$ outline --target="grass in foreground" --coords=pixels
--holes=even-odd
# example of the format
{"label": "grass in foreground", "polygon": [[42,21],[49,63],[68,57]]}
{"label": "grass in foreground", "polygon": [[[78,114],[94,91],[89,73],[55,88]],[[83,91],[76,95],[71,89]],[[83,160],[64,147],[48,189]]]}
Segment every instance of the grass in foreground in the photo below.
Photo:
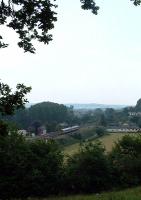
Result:
{"label": "grass in foreground", "polygon": [[[91,195],[85,195],[73,196],[63,197],[47,198],[41,199],[44,200],[141,200],[141,187],[138,187],[138,188],[123,190],[125,191],[113,192],[106,193]],[[38,200],[36,199],[31,199],[34,200]]]}

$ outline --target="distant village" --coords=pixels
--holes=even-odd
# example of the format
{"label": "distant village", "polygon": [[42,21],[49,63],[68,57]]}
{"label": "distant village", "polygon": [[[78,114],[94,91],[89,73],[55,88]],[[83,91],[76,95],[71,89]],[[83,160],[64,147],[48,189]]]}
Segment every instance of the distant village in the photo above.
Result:
{"label": "distant village", "polygon": [[[81,128],[79,125],[74,125],[76,126],[66,127],[68,128],[63,128],[59,131],[51,132],[47,133],[46,128],[43,126],[39,127],[38,132],[38,133],[36,136],[35,133],[30,133],[26,130],[18,130],[18,134],[20,134],[28,138],[41,139],[51,139],[55,138],[60,135],[71,134],[73,134]],[[120,126],[120,127],[115,124],[113,124],[109,127],[106,130],[107,133],[137,133],[141,132],[141,128],[135,127],[137,126],[132,126],[126,123],[125,123]]]}

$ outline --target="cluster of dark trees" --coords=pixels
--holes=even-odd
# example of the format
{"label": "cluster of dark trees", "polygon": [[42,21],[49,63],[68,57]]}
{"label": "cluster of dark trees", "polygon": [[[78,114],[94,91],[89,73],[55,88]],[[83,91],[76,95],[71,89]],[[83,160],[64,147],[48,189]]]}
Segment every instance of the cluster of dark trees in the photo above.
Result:
{"label": "cluster of dark trees", "polygon": [[83,123],[92,123],[99,126],[105,126],[103,127],[109,126],[113,124],[124,123],[128,121],[129,114],[128,113],[125,109],[121,110],[116,110],[112,108],[108,108],[105,110],[103,110],[99,108],[93,111],[89,111],[85,114],[83,115],[81,119]]}
{"label": "cluster of dark trees", "polygon": [[47,132],[51,132],[59,130],[61,127],[61,123],[68,125],[66,126],[74,124],[77,122],[77,118],[74,115],[72,108],[70,106],[69,108],[62,104],[60,104],[49,102],[43,102],[31,106],[31,107],[24,109],[20,109],[15,112],[15,115],[11,116],[6,116],[4,119],[12,122],[16,124],[19,129],[25,129],[29,131],[29,132],[33,132],[36,134],[38,134],[38,128],[42,126],[44,126],[47,131]]}
{"label": "cluster of dark trees", "polygon": [[[30,107],[25,109],[21,109],[17,110],[13,116],[4,117],[4,119],[16,124],[19,129],[25,129],[38,135],[38,131],[41,126],[42,126],[49,132],[59,131],[62,127],[63,126],[70,126],[76,124],[82,125],[87,125],[91,124],[98,128],[115,127],[122,127],[123,124],[127,124],[129,128],[130,127],[141,127],[141,100],[138,100],[136,106],[134,107],[125,107],[124,109],[116,110],[112,108],[108,108],[104,110],[101,109],[91,110],[84,114],[77,116],[77,111],[73,110],[73,107],[68,107],[64,106],[66,105],[49,102],[44,102],[33,105]],[[135,113],[135,115],[130,115],[130,113]]]}
{"label": "cluster of dark trees", "polygon": [[37,140],[33,142],[25,140],[22,136],[18,136],[14,131],[11,135],[3,137],[2,135],[0,138],[0,199],[35,197],[45,197],[52,195],[63,194],[61,195],[69,194],[92,193],[115,189],[119,189],[129,187],[140,185],[141,179],[141,137],[125,136],[122,140],[118,141],[110,153],[105,153],[104,147],[98,142],[81,145],[79,152],[71,156],[64,160],[64,156],[56,143],[52,140],[45,142],[41,140]]}
{"label": "cluster of dark trees", "polygon": [[[135,127],[135,126],[140,128],[141,126],[141,99],[139,99],[134,107],[124,107],[126,108],[116,110],[112,108],[108,108],[104,110],[100,109],[97,109],[93,111],[91,110],[86,113],[82,115],[81,120],[82,123],[87,124],[94,124],[97,126],[101,126],[106,127],[115,126],[120,127],[124,124],[128,124],[129,127]],[[133,112],[133,116],[132,114]]]}
{"label": "cluster of dark trees", "polygon": [[[21,198],[31,196],[47,196],[51,194],[66,193],[80,193],[97,192],[115,187],[127,187],[137,185],[141,182],[141,172],[140,168],[141,160],[141,139],[127,136],[117,143],[115,147],[110,154],[105,154],[104,148],[99,144],[91,144],[81,147],[80,151],[64,162],[63,155],[56,145],[53,141],[48,141],[48,143],[41,141],[31,142],[27,141],[22,137],[11,131],[11,135],[8,135],[8,126],[3,120],[0,123],[0,199]],[[52,1],[36,0],[25,1],[21,0],[8,0],[10,1],[0,0],[0,25],[4,25],[15,30],[19,37],[18,47],[25,49],[23,51],[34,53],[35,49],[31,41],[36,40],[48,44],[52,39],[52,35],[48,33],[54,26],[54,22],[57,20],[55,11],[56,5],[53,0]],[[24,96],[32,89],[30,87],[26,87],[22,84],[18,84],[15,93],[12,93],[10,88],[7,84],[0,83],[0,111],[1,115],[13,114],[15,110],[23,107],[27,101]],[[90,10],[96,15],[99,8],[98,8],[94,0],[80,0],[83,9]],[[63,106],[63,115],[58,109],[57,113],[59,117],[55,116],[56,122],[62,122],[62,116],[65,116],[66,112]],[[4,42],[2,37],[0,34],[0,48],[4,48],[8,46],[8,44]],[[139,0],[131,0],[136,5],[140,5],[141,1]],[[28,112],[25,111],[26,118],[30,123],[32,119],[28,118]],[[37,120],[36,111],[34,114],[33,120]],[[51,116],[48,120],[52,120]],[[37,128],[37,123],[34,122]]]}
{"label": "cluster of dark trees", "polygon": [[[70,194],[87,193],[98,192],[126,187],[130,187],[139,185],[141,181],[141,136],[126,136],[117,143],[110,153],[105,152],[104,148],[99,142],[81,144],[80,149],[77,153],[67,158],[63,154],[58,145],[52,140],[45,141],[41,140],[30,141],[26,139],[11,128],[10,135],[8,131],[8,125],[5,121],[1,121],[0,124],[0,199],[8,199],[32,197],[47,197],[48,195],[63,194]],[[2,115],[13,114],[15,109],[22,108],[27,101],[25,95],[29,92],[31,88],[26,87],[23,85],[17,85],[17,90],[13,93],[8,85],[1,83],[0,88],[1,93],[0,102],[0,111]],[[139,108],[140,99],[134,109]],[[34,113],[35,117],[36,113]]]}

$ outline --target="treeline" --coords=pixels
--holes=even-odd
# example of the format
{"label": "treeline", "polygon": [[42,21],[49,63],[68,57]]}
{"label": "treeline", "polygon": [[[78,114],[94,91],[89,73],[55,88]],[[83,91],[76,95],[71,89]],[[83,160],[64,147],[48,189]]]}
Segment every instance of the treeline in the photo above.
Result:
{"label": "treeline", "polygon": [[[52,132],[60,130],[63,127],[71,126],[77,124],[82,126],[91,124],[96,127],[121,127],[126,124],[129,127],[141,127],[141,99],[139,99],[135,107],[127,107],[123,109],[119,110],[115,110],[112,108],[108,108],[104,110],[100,109],[93,110],[87,111],[85,114],[80,111],[73,110],[73,107],[68,107],[64,106],[66,105],[49,102],[44,102],[36,104],[30,107],[25,109],[21,109],[17,110],[14,116],[7,116],[5,117],[1,116],[1,119],[7,120],[12,122],[13,123],[17,124],[18,128],[21,129],[25,129],[36,134],[38,134],[38,129],[44,125],[44,129],[48,132]],[[134,115],[130,115],[130,113],[138,113]]]}
{"label": "treeline", "polygon": [[0,199],[8,199],[32,197],[45,197],[52,195],[62,194],[63,195],[68,194],[91,193],[109,190],[118,189],[140,185],[141,179],[141,137],[126,136],[115,144],[115,146],[110,153],[105,152],[104,147],[99,142],[93,143],[81,144],[79,152],[67,158],[63,154],[55,142],[51,140],[47,142],[41,141],[35,141],[33,142],[25,140],[22,136],[17,135],[15,132],[11,134],[0,138]]}
{"label": "treeline", "polygon": [[17,110],[14,116],[7,116],[3,119],[7,120],[6,119],[13,122],[17,124],[19,129],[24,129],[28,130],[32,132],[37,132],[37,128],[38,128],[41,126],[45,126],[45,128],[48,132],[55,131],[59,129],[59,124],[62,123],[66,123],[70,125],[76,121],[76,117],[74,115],[73,110],[71,107],[69,108],[63,105],[64,104],[60,104],[49,102],[43,102],[34,105],[28,108],[24,109]]}
{"label": "treeline", "polygon": [[91,110],[86,113],[82,114],[78,112],[77,111],[77,115],[81,118],[81,123],[86,124],[94,124],[97,126],[111,127],[110,126],[116,127],[120,127],[124,124],[128,125],[130,127],[137,127],[141,128],[141,99],[139,99],[134,107],[126,107],[122,109],[118,110],[116,110],[112,108],[108,108],[104,110],[101,109]]}

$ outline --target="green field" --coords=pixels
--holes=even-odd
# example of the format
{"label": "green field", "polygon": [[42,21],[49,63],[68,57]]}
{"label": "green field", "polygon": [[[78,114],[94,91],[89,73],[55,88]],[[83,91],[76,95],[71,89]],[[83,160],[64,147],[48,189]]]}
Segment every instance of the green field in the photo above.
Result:
{"label": "green field", "polygon": [[[99,138],[99,139],[104,146],[105,146],[106,150],[107,151],[111,151],[112,148],[115,142],[122,138],[124,135],[127,135],[127,133],[111,133],[113,134],[109,134]],[[64,153],[67,155],[71,155],[76,152],[78,151],[79,147],[79,143],[75,143],[77,144],[70,145],[65,147],[64,149]],[[92,140],[92,141],[96,141],[94,140],[96,139]]]}
{"label": "green field", "polygon": [[[45,200],[141,200],[141,187],[137,187],[139,188],[129,189],[117,192],[112,192],[99,194],[89,195],[70,196],[66,197],[62,197],[46,198],[42,199]],[[37,199],[29,199],[32,200],[39,200]]]}

